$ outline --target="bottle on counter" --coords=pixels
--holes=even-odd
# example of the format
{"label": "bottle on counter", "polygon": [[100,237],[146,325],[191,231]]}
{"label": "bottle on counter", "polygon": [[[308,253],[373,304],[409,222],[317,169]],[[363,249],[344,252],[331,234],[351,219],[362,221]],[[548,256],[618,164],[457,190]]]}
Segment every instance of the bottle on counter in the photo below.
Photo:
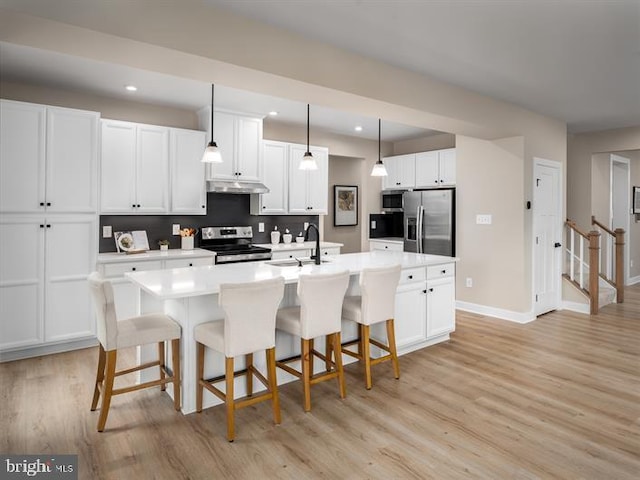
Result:
{"label": "bottle on counter", "polygon": [[283,242],[286,244],[291,244],[292,238],[292,236],[288,228],[284,230],[286,231],[285,232],[282,236]]}
{"label": "bottle on counter", "polygon": [[271,244],[276,245],[280,243],[280,233],[277,226],[275,226],[273,231],[271,233]]}

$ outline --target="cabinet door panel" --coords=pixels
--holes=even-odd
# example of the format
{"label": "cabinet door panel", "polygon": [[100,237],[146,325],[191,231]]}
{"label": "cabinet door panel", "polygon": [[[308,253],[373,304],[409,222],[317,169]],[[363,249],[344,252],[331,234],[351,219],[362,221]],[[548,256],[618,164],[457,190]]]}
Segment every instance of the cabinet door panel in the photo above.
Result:
{"label": "cabinet door panel", "polygon": [[171,129],[170,133],[171,181],[171,213],[206,215],[205,167],[201,160],[206,143],[206,134],[202,132],[176,129]]}
{"label": "cabinet door panel", "polygon": [[44,265],[44,229],[39,226],[45,224],[44,219],[15,220],[2,219],[0,227],[0,349],[32,345],[41,343],[43,339],[43,313],[44,283],[43,279]]}
{"label": "cabinet door panel", "polygon": [[456,185],[456,149],[447,149],[439,151],[439,159],[440,175],[441,185]]}
{"label": "cabinet door panel", "polygon": [[[235,160],[237,149],[237,139],[235,133],[235,124],[236,116],[225,112],[215,112],[214,117],[214,139],[219,149],[222,159],[222,164],[210,164],[210,177],[222,180],[231,180],[235,179],[236,165]],[[211,139],[208,137],[207,142]]]}
{"label": "cabinet door panel", "polygon": [[44,167],[45,145],[45,107],[26,103],[6,101],[0,101],[0,212],[36,212],[45,210],[39,203],[45,202],[44,191],[45,176]]}
{"label": "cabinet door panel", "polygon": [[141,206],[135,210],[141,213],[166,213],[168,208],[168,128],[140,125],[137,134],[137,168],[136,173],[137,199],[136,203]]}
{"label": "cabinet door panel", "polygon": [[326,214],[328,209],[328,152],[324,149],[315,148],[311,147],[311,151],[315,159],[318,166],[317,170],[308,171],[308,205],[310,208],[309,213],[314,214]]}
{"label": "cabinet door panel", "polygon": [[417,283],[399,287],[396,294],[395,317],[394,322],[395,326],[396,344],[399,349],[412,344],[426,340],[426,304],[424,291],[427,285],[423,282]]}
{"label": "cabinet door panel", "polygon": [[258,181],[260,177],[261,150],[262,132],[262,120],[260,119],[245,117],[238,117],[236,125],[238,134],[237,171],[238,171],[240,180],[249,181]]}
{"label": "cabinet door panel", "polygon": [[431,337],[454,331],[455,329],[455,282],[452,278],[429,282],[427,290],[427,336]]}
{"label": "cabinet door panel", "polygon": [[102,154],[101,159],[101,213],[132,213],[136,202],[135,193],[136,132],[135,124],[115,121],[103,121],[101,131]]}
{"label": "cabinet door panel", "polygon": [[434,187],[439,185],[439,156],[438,151],[432,151],[428,152],[424,152],[416,154],[416,187]]}
{"label": "cabinet door panel", "polygon": [[416,155],[414,154],[401,155],[398,160],[400,165],[399,178],[400,186],[403,188],[413,188],[415,185],[415,161]]}
{"label": "cabinet door panel", "polygon": [[46,230],[46,274],[45,283],[46,287],[45,302],[45,341],[57,341],[89,336],[95,334],[95,321],[87,282],[87,278],[95,264],[95,250],[96,226],[93,218],[78,218],[68,219],[49,219],[47,223],[52,226]]}
{"label": "cabinet door panel", "polygon": [[308,214],[308,210],[307,193],[308,189],[307,178],[307,171],[299,170],[299,165],[306,150],[306,147],[301,145],[291,145],[289,152],[289,213],[302,214]]}
{"label": "cabinet door panel", "polygon": [[98,127],[99,114],[95,113],[61,108],[47,107],[47,133],[46,168],[47,172],[46,201],[52,205],[47,207],[47,211],[62,212],[92,213],[96,211]]}
{"label": "cabinet door panel", "polygon": [[263,149],[263,157],[262,180],[266,186],[270,189],[270,192],[261,195],[261,214],[285,214],[287,210],[288,178],[287,164],[288,154],[288,144],[277,142],[264,142]]}
{"label": "cabinet door panel", "polygon": [[400,165],[396,157],[388,157],[383,159],[383,162],[387,171],[387,176],[383,177],[383,189],[388,190],[398,189],[400,186]]}

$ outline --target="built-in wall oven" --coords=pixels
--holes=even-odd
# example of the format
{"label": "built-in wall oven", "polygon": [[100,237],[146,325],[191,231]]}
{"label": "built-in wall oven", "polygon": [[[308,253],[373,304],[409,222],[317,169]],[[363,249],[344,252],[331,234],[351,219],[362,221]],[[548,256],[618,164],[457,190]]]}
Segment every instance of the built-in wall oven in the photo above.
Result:
{"label": "built-in wall oven", "polygon": [[406,192],[403,190],[383,190],[382,193],[382,210],[385,212],[403,212],[403,194]]}

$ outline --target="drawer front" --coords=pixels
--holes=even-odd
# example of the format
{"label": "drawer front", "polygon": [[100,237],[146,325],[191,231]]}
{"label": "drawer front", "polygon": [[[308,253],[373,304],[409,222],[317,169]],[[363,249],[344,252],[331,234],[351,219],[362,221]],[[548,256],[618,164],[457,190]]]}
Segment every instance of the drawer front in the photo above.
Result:
{"label": "drawer front", "polygon": [[104,264],[104,276],[108,278],[113,277],[122,277],[125,272],[138,271],[158,270],[162,269],[162,261],[143,261],[141,262],[131,262],[108,264]]}
{"label": "drawer front", "polygon": [[332,247],[328,248],[321,248],[322,255],[332,256],[341,254],[340,253],[340,248],[338,247]]}
{"label": "drawer front", "polygon": [[165,268],[167,269],[188,267],[203,266],[209,266],[214,264],[214,256],[209,258],[200,258],[178,259],[169,259],[165,261]]}
{"label": "drawer front", "polygon": [[399,285],[410,283],[424,281],[426,280],[426,273],[424,268],[412,268],[410,269],[405,269],[401,271],[401,275]]}
{"label": "drawer front", "polygon": [[370,242],[370,250],[379,250],[394,251],[403,252],[403,244],[398,242],[371,241]]}
{"label": "drawer front", "polygon": [[272,260],[276,260],[293,258],[295,257],[299,258],[310,257],[311,253],[311,249],[302,249],[304,250],[282,251],[272,251]]}
{"label": "drawer front", "polygon": [[427,267],[427,279],[434,279],[446,277],[450,277],[455,275],[455,266],[454,262],[449,264],[445,264],[436,266],[431,266]]}

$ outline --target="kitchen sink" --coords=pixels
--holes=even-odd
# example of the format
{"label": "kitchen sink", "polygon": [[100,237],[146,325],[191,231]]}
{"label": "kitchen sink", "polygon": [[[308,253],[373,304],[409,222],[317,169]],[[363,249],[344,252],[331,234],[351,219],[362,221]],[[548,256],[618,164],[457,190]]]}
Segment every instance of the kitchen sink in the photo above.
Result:
{"label": "kitchen sink", "polygon": [[[310,258],[303,258],[299,260],[293,259],[286,259],[266,261],[265,263],[269,265],[281,267],[302,266],[315,264],[315,260]],[[332,261],[328,259],[321,259],[321,263],[329,263]]]}

